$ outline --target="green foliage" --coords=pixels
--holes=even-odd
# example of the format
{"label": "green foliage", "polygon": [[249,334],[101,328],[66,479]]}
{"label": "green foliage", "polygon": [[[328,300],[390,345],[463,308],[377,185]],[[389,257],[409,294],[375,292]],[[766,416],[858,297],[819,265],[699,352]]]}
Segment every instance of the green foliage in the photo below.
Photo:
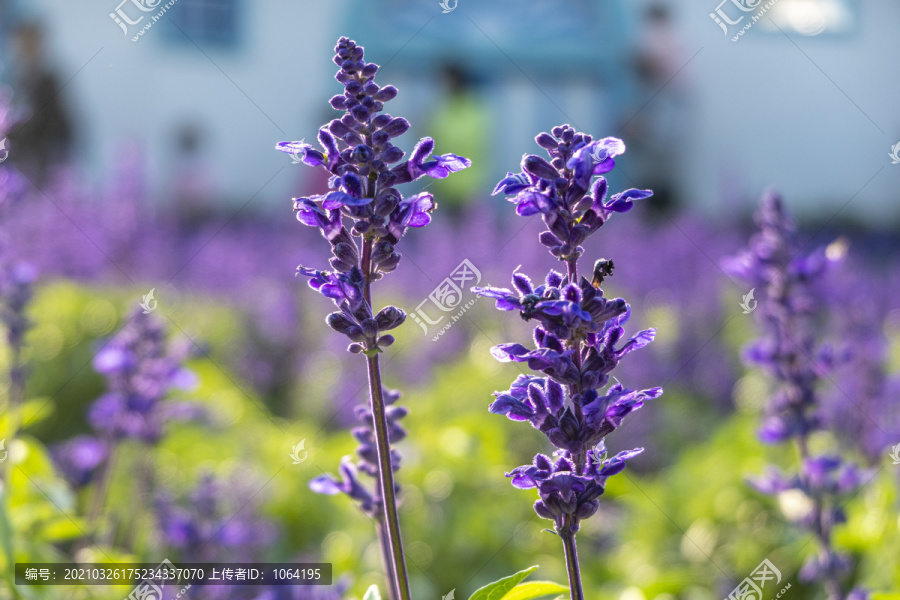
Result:
{"label": "green foliage", "polygon": [[521,583],[512,589],[503,596],[502,600],[532,600],[552,595],[569,593],[569,588],[557,583],[542,581]]}
{"label": "green foliage", "polygon": [[538,566],[533,566],[523,570],[482,587],[470,596],[469,600],[502,600],[507,597],[508,593],[531,574],[538,569]]}
{"label": "green foliage", "polygon": [[[269,401],[234,373],[235,343],[244,334],[239,313],[197,297],[171,300],[174,321],[191,325],[183,334],[205,345],[206,353],[189,364],[200,386],[185,397],[206,408],[207,419],[172,424],[158,448],[129,443],[119,447],[105,509],[96,521],[89,518],[94,488],[73,492],[54,470],[47,448],[87,429],[83,411],[102,391],[102,381],[89,366],[99,341],[116,330],[124,312],[141,295],[134,291],[90,288],[59,282],[41,287],[31,311],[35,326],[27,338],[30,378],[22,414],[25,430],[7,443],[11,483],[0,509],[0,575],[8,578],[11,553],[20,562],[86,560],[159,561],[163,553],[175,562],[178,552],[163,545],[150,509],[155,492],[163,488],[177,497],[187,492],[204,472],[256,489],[262,515],[277,524],[280,539],[267,550],[266,560],[287,562],[302,556],[333,563],[335,576],[353,575],[353,597],[378,598],[377,586],[385,586],[372,522],[345,498],[316,495],[308,489],[309,480],[325,472],[335,473],[341,457],[354,451],[355,442],[346,430],[350,419],[337,417],[326,386],[314,381],[315,369],[292,382],[290,420],[271,414]],[[767,557],[781,570],[793,596],[818,600],[813,590],[798,583],[797,571],[813,545],[784,522],[778,501],[753,492],[743,481],[769,463],[790,464],[793,458],[779,449],[761,446],[754,435],[765,381],[748,375],[735,385],[738,413],[728,418],[703,413],[705,400],[677,389],[650,408],[660,425],[647,442],[664,455],[660,470],[640,472],[641,463],[610,480],[597,517],[586,522],[579,538],[586,597],[646,600],[716,600]],[[566,581],[560,538],[541,532],[548,524],[533,513],[534,491],[515,490],[503,474],[548,449],[542,434],[486,412],[492,394],[518,375],[516,366],[489,360],[489,338],[502,339],[487,320],[486,332],[439,369],[430,381],[411,387],[397,364],[433,341],[413,336],[407,347],[386,349],[386,385],[402,388],[410,414],[403,422],[411,435],[399,445],[404,457],[396,478],[402,487],[401,519],[415,598],[439,598],[443,589],[483,586],[471,599],[522,600],[569,593],[564,585],[523,581],[534,569],[503,577],[523,564],[540,564],[550,580]],[[886,467],[847,507],[848,522],[836,530],[835,544],[851,553],[859,565],[852,577],[878,591],[900,590],[897,471]],[[20,597],[37,600],[126,597],[127,588],[22,587]],[[290,449],[303,439],[309,456],[302,464],[292,464]],[[743,332],[727,332],[737,351]],[[364,392],[341,401],[351,405],[364,400]],[[617,433],[610,449],[625,448]],[[326,361],[321,367],[336,371],[340,365]]]}

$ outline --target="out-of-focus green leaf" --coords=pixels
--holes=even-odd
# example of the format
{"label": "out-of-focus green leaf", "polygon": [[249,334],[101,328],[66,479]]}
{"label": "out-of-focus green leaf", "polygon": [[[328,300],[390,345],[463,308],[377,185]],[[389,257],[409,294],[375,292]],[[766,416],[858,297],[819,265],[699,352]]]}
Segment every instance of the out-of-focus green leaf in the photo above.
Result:
{"label": "out-of-focus green leaf", "polygon": [[570,588],[553,582],[541,581],[523,583],[518,585],[503,596],[502,600],[531,600],[544,597],[568,592]]}
{"label": "out-of-focus green leaf", "polygon": [[506,594],[514,588],[532,573],[538,569],[538,566],[534,566],[489,584],[477,590],[472,595],[469,600],[500,600],[504,599]]}

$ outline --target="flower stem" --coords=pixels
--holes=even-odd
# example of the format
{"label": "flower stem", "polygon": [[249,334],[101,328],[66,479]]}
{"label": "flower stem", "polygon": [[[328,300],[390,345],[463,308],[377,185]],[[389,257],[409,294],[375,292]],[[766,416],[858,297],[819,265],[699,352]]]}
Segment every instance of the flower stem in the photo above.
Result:
{"label": "flower stem", "polygon": [[[834,552],[831,546],[830,525],[824,523],[825,516],[823,497],[819,494],[815,494],[813,498],[813,504],[815,535],[819,545],[820,553],[828,564],[832,564],[834,557]],[[833,570],[829,569],[822,583],[830,600],[843,600],[843,594],[839,580]],[[809,457],[807,437],[805,435],[797,438],[796,445],[800,461],[800,476],[802,480],[806,479],[803,470],[804,461]],[[804,480],[804,484],[809,483]]]}
{"label": "flower stem", "polygon": [[389,600],[398,600],[399,596],[396,585],[396,576],[393,563],[390,540],[384,525],[383,513],[377,520],[376,525],[376,530],[378,535],[385,571],[388,581],[387,591]]}
{"label": "flower stem", "polygon": [[[378,355],[367,356],[370,396],[370,407],[372,412],[378,458],[379,483],[384,510],[384,520],[387,527],[387,538],[393,570],[387,568],[387,574],[391,583],[388,587],[394,587],[398,594],[398,600],[411,600],[397,507],[393,476],[388,428]],[[371,257],[373,242],[372,238],[364,240],[361,261],[362,272],[364,276],[364,298],[371,308]]]}
{"label": "flower stem", "polygon": [[565,555],[570,589],[571,600],[584,600],[584,596],[580,571],[575,534],[571,532],[569,526],[567,526],[561,530],[559,534],[563,541]]}
{"label": "flower stem", "polygon": [[384,515],[387,527],[387,532],[395,575],[394,579],[398,590],[400,600],[410,600],[410,594],[394,487],[387,424],[378,356],[367,357],[369,378],[371,404],[379,463],[379,480],[384,508]]}
{"label": "flower stem", "polygon": [[578,279],[577,272],[577,259],[571,258],[566,261],[567,267],[567,274],[569,283],[577,284]]}

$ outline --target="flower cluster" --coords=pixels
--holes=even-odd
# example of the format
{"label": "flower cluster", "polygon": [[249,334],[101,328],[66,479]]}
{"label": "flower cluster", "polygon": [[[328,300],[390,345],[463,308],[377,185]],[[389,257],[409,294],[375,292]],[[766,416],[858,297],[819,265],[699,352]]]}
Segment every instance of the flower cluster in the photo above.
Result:
{"label": "flower cluster", "polygon": [[630,210],[634,200],[650,197],[651,191],[631,189],[607,198],[608,184],[603,175],[614,167],[614,158],[626,150],[622,140],[607,138],[597,141],[565,124],[536,137],[537,144],[548,151],[549,159],[527,154],[522,161],[522,173],[509,173],[493,192],[507,194],[521,216],[541,214],[548,230],[540,235],[540,242],[567,265],[567,275],[551,270],[543,284],[536,286],[525,274],[514,272],[511,288],[473,288],[474,293],[494,299],[499,310],[518,311],[522,319],[536,321],[533,349],[517,343],[496,345],[491,352],[500,362],[520,362],[543,375],[520,375],[506,391],[496,392],[490,411],[517,421],[527,421],[543,433],[557,449],[555,461],[540,453],[532,464],[516,468],[508,474],[516,488],[536,488],[540,498],[534,506],[538,516],[555,521],[556,531],[565,537],[577,533],[581,520],[596,513],[607,478],[624,470],[626,461],[644,451],[640,447],[608,458],[604,438],[621,425],[625,417],[662,393],[661,387],[637,391],[617,383],[610,385],[611,373],[625,355],[652,342],[656,331],[650,328],[627,338],[624,327],[630,316],[630,308],[623,298],[607,299],[600,285],[613,273],[613,261],[602,258],[595,263],[591,281],[577,275],[577,259],[585,252],[581,244],[615,213]]}
{"label": "flower cluster", "polygon": [[200,410],[190,402],[165,402],[165,398],[175,389],[191,389],[195,383],[195,375],[182,365],[188,354],[187,348],[174,348],[167,343],[165,329],[156,318],[136,309],[128,318],[128,322],[119,333],[107,342],[94,358],[93,365],[95,371],[105,377],[107,391],[92,404],[86,415],[95,435],[81,435],[60,444],[53,449],[54,460],[61,474],[75,487],[82,487],[94,481],[116,445],[127,438],[150,444],[156,444],[164,433],[164,426],[168,421],[193,419],[200,416]]}
{"label": "flower cluster", "polygon": [[541,214],[548,230],[540,236],[540,242],[561,260],[579,259],[583,252],[581,243],[598,229],[616,212],[628,212],[633,206],[633,201],[648,198],[653,194],[650,190],[630,189],[608,197],[608,182],[602,175],[611,171],[615,165],[615,157],[625,153],[625,146],[621,139],[609,137],[594,141],[590,135],[576,132],[571,126],[563,125],[535,137],[537,144],[548,152],[550,160],[536,155],[524,155],[521,164],[522,172],[508,174],[496,187],[494,194],[505,193],[516,206],[517,213],[522,216]]}
{"label": "flower cluster", "polygon": [[169,405],[162,400],[172,389],[190,389],[195,383],[194,374],[181,365],[187,357],[186,350],[172,348],[166,341],[166,331],[160,322],[136,308],[128,323],[93,359],[94,370],[106,378],[107,392],[95,401],[89,411],[88,418],[93,429],[104,438],[114,440],[132,438],[148,443],[155,443],[162,437],[165,422],[178,414],[181,407],[175,404]]}
{"label": "flower cluster", "polygon": [[589,454],[580,475],[569,453],[558,459],[555,463],[545,454],[536,455],[533,464],[519,467],[509,473],[513,485],[520,489],[536,488],[540,497],[535,503],[534,508],[537,514],[543,518],[560,522],[570,519],[573,534],[579,527],[579,521],[591,517],[599,508],[599,497],[604,493],[606,480],[624,470],[627,460],[641,453],[642,448],[621,452],[611,458],[607,458],[605,443],[601,442]]}
{"label": "flower cluster", "polygon": [[[767,404],[764,422],[759,434],[762,441],[770,444],[794,441],[801,457],[798,475],[788,476],[773,468],[764,476],[750,482],[759,492],[774,495],[790,490],[799,491],[810,500],[810,511],[798,523],[814,534],[819,542],[820,553],[809,557],[800,574],[807,581],[817,580],[823,582],[832,600],[840,600],[844,597],[838,581],[850,566],[849,560],[831,547],[831,533],[834,525],[845,520],[838,500],[857,491],[867,478],[864,472],[835,455],[814,456],[809,452],[808,439],[811,433],[823,428],[817,389],[819,380],[843,358],[829,346],[819,344],[816,337],[818,305],[815,291],[832,261],[823,249],[805,255],[800,253],[797,233],[777,194],[769,191],[763,198],[756,218],[761,231],[752,238],[749,248],[725,263],[726,268],[761,291],[757,312],[765,335],[747,348],[745,359],[771,376],[778,384]],[[853,598],[865,598],[865,591],[856,588]]]}
{"label": "flower cluster", "polygon": [[300,266],[298,272],[309,277],[310,286],[332,300],[341,310],[327,315],[326,321],[331,328],[349,338],[352,342],[348,351],[355,353],[360,353],[373,348],[386,348],[394,342],[393,336],[380,334],[400,326],[406,318],[404,311],[389,305],[373,316],[371,307],[364,297],[364,279],[360,267],[354,266],[345,273],[317,271]]}
{"label": "flower cluster", "polygon": [[807,435],[822,427],[822,419],[817,412],[816,383],[824,372],[831,370],[838,358],[830,345],[817,345],[811,321],[819,307],[816,299],[815,286],[830,264],[823,249],[818,249],[807,255],[798,254],[797,236],[793,224],[784,211],[781,200],[775,193],[766,193],[756,219],[761,230],[751,240],[749,248],[725,263],[726,270],[744,280],[761,294],[757,314],[766,327],[766,336],[748,345],[744,358],[780,382],[781,386],[767,406],[766,417],[759,436],[767,443],[778,443]]}
{"label": "flower cluster", "polygon": [[[32,297],[34,284],[37,278],[37,271],[28,263],[2,261],[0,265],[0,322],[5,326],[7,341],[17,357],[24,343],[24,336],[30,325],[29,321],[25,313],[27,307]],[[12,377],[13,383],[21,385],[25,382],[18,379],[25,374],[21,372]],[[18,365],[13,365],[13,370],[17,371]]]}
{"label": "flower cluster", "polygon": [[[269,522],[254,515],[254,506],[246,507],[252,498],[243,497],[240,484],[235,481],[222,481],[209,474],[203,474],[184,502],[179,502],[168,493],[162,492],[157,495],[154,506],[162,537],[167,547],[179,550],[182,560],[200,561],[204,559],[223,560],[229,558],[250,559],[277,538],[275,527]],[[232,499],[235,506],[230,506],[223,499]]]}
{"label": "flower cluster", "polygon": [[[378,478],[378,461],[375,435],[371,410],[366,405],[358,405],[355,409],[357,419],[364,424],[353,429],[352,434],[359,443],[356,450],[359,460],[354,463],[351,457],[344,457],[339,468],[340,478],[327,474],[316,477],[310,483],[310,488],[315,492],[330,495],[343,493],[359,503],[360,509],[374,518],[380,519],[383,511],[379,488],[376,484],[373,491],[359,481],[358,473],[363,473],[373,478]],[[407,415],[406,407],[395,405],[401,396],[400,391],[384,389],[383,394],[385,403],[390,443],[397,443],[407,436],[406,430],[399,424],[399,420]],[[401,457],[398,451],[391,449],[391,462],[393,471],[397,471],[400,466]],[[399,493],[399,487],[394,488]]]}
{"label": "flower cluster", "polygon": [[[259,503],[245,473],[237,473],[227,478],[204,473],[184,497],[178,497],[166,490],[156,492],[153,502],[153,512],[157,522],[160,538],[176,565],[180,562],[262,562],[265,558],[265,552],[278,538],[278,530],[274,523],[260,515]],[[192,587],[192,596],[202,600],[256,600],[261,597],[260,587],[222,585],[214,584]]]}
{"label": "flower cluster", "polygon": [[[299,222],[319,229],[332,246],[331,272],[299,267],[299,273],[308,277],[313,288],[339,302],[347,302],[346,318],[329,317],[329,326],[353,339],[352,351],[373,350],[389,344],[393,338],[377,336],[379,332],[401,325],[406,314],[390,306],[390,313],[374,317],[362,292],[365,285],[396,269],[401,257],[394,248],[408,228],[428,225],[436,205],[432,195],[425,191],[405,199],[395,186],[414,181],[424,176],[440,179],[470,166],[470,161],[454,154],[433,155],[434,142],[430,137],[420,140],[406,161],[404,152],[391,141],[407,132],[410,126],[408,120],[384,113],[384,104],[396,97],[397,89],[392,86],[379,86],[374,80],[379,66],[364,61],[364,48],[342,36],[335,48],[334,61],[340,68],[335,77],[344,87],[344,93],[334,96],[330,102],[333,108],[344,111],[344,115],[319,130],[318,135],[321,151],[304,142],[280,142],[275,148],[300,158],[305,164],[327,170],[330,175],[328,194],[294,199],[294,209]],[[354,238],[359,237],[364,241],[362,250]],[[344,217],[352,222],[348,230]]]}

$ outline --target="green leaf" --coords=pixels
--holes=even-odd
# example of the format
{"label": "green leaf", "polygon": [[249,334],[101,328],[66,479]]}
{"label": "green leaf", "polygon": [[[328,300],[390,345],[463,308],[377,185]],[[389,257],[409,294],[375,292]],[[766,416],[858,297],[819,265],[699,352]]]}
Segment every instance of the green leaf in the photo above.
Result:
{"label": "green leaf", "polygon": [[552,582],[544,581],[535,581],[518,585],[501,598],[504,600],[530,600],[546,596],[560,594],[569,593],[569,587]]}
{"label": "green leaf", "polygon": [[871,596],[871,600],[900,600],[900,594],[894,593],[873,593]]}
{"label": "green leaf", "polygon": [[362,600],[382,600],[378,589],[376,585],[372,585],[367,591],[364,596]]}
{"label": "green leaf", "polygon": [[468,600],[503,600],[508,592],[514,588],[538,568],[538,566],[534,566],[527,569],[489,584],[475,591]]}

